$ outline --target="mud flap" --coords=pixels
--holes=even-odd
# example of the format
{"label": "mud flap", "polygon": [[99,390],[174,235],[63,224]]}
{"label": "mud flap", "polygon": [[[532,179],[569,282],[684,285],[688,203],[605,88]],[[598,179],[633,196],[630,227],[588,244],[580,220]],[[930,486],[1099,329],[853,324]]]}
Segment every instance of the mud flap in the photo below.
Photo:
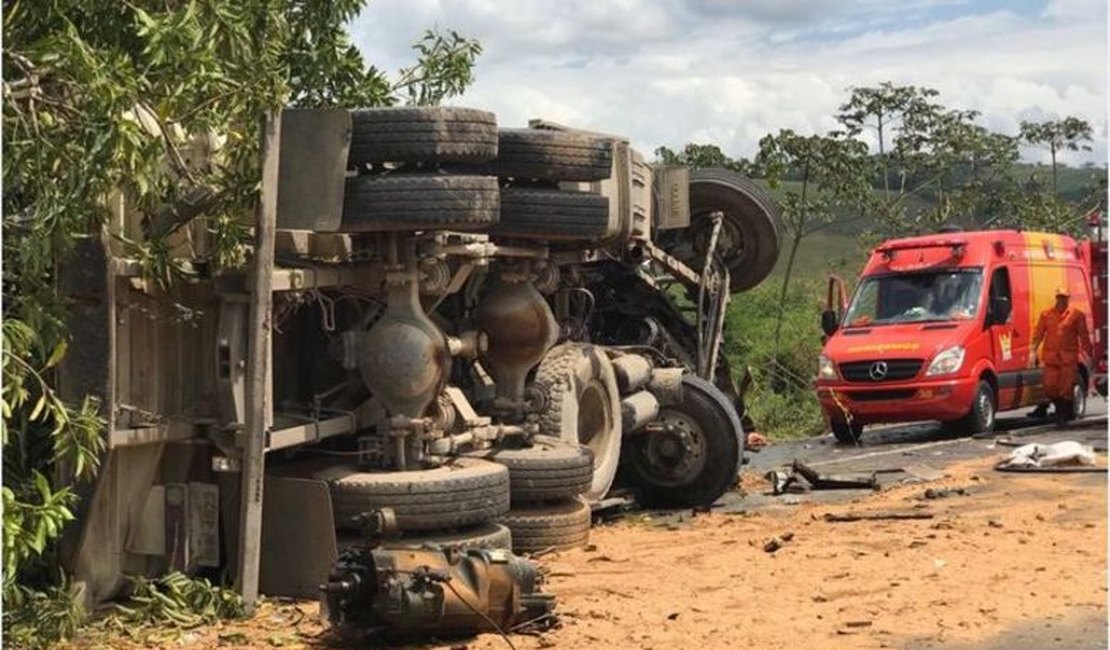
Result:
{"label": "mud flap", "polygon": [[338,556],[335,527],[330,493],[325,482],[318,480],[267,476],[264,489],[260,583],[260,592],[268,596],[275,596],[313,599],[318,597],[320,585],[324,583]]}
{"label": "mud flap", "polygon": [[347,162],[352,130],[352,118],[347,109],[285,109],[282,114],[278,191],[277,228],[326,232],[339,230],[342,213]]}

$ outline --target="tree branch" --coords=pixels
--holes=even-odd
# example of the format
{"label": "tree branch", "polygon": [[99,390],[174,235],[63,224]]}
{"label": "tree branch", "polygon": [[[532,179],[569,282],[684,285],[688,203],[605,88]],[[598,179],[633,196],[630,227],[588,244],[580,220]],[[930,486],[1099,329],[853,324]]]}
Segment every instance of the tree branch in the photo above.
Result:
{"label": "tree branch", "polygon": [[195,185],[188,190],[176,202],[165,207],[144,226],[147,236],[153,238],[160,238],[168,235],[209,209],[216,204],[221,195],[216,189],[208,185]]}

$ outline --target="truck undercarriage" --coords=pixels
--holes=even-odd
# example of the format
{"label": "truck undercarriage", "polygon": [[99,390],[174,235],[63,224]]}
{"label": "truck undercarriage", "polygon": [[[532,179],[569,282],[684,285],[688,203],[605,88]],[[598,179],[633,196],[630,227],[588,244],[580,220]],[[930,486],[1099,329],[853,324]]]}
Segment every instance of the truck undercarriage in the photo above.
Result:
{"label": "truck undercarriage", "polygon": [[[154,573],[174,568],[233,576],[243,553],[261,555],[261,591],[276,595],[314,596],[344,546],[354,542],[369,513],[388,507],[396,516],[400,545],[509,546],[521,552],[583,544],[588,537],[591,504],[601,503],[619,475],[645,504],[687,507],[712,503],[735,482],[743,451],[742,399],[720,347],[730,293],[753,286],[768,274],[778,254],[777,212],[758,186],[731,171],[649,167],[622,139],[536,122],[527,129],[498,129],[493,114],[466,108],[285,111],[281,124],[280,169],[276,188],[276,217],[272,271],[265,272],[264,338],[251,329],[260,287],[243,271],[220,271],[168,290],[155,286],[121,255],[108,234],[83,244],[78,265],[64,271],[63,286],[74,301],[71,354],[61,372],[64,392],[99,395],[109,422],[109,462],[82,510],[81,533],[70,542],[69,565],[94,602],[115,595],[126,573]],[[195,258],[204,247],[203,227],[191,223],[178,234],[181,256]],[[265,489],[254,489],[244,476],[252,445],[265,452]],[[251,381],[265,390],[262,430],[252,424]],[[127,236],[135,229],[135,217],[123,206],[112,229]],[[261,505],[261,526],[250,525],[249,500]],[[256,247],[254,272],[265,257]],[[257,351],[250,341],[270,340]]]}

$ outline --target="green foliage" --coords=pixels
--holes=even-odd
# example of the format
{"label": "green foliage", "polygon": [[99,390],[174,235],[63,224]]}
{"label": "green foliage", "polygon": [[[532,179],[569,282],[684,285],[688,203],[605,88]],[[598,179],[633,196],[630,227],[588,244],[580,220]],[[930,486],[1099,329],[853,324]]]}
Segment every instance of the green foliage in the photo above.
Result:
{"label": "green foliage", "polygon": [[1070,116],[1061,120],[1041,122],[1037,123],[1025,121],[1021,121],[1019,137],[1022,141],[1033,146],[1046,147],[1050,150],[1052,170],[1052,195],[1058,197],[1058,175],[1057,154],[1062,151],[1089,151],[1091,147],[1085,143],[1092,141],[1092,128],[1088,121]]}
{"label": "green foliage", "polygon": [[[760,142],[760,150],[754,165],[767,179],[771,188],[777,188],[786,174],[790,171],[800,184],[796,191],[787,189],[781,200],[781,214],[790,236],[789,249],[779,297],[779,309],[784,311],[795,261],[801,243],[805,237],[830,226],[842,215],[860,209],[871,196],[869,180],[870,164],[865,144],[842,133],[831,133],[826,136],[801,136],[790,130],[782,130],[777,134],[765,136]],[[781,343],[784,318],[780,316],[775,323],[772,354],[777,358]],[[775,381],[776,386],[786,386],[787,382]]]}
{"label": "green foliage", "polygon": [[137,627],[167,624],[186,629],[212,624],[221,620],[237,619],[246,616],[246,611],[242,599],[232,590],[214,586],[208,580],[201,578],[191,578],[176,571],[155,580],[139,577],[132,578],[132,593],[126,605],[116,605],[113,613],[103,621],[103,626],[123,632],[133,632]]}
{"label": "green foliage", "polygon": [[1022,140],[1032,145],[1046,146],[1054,154],[1060,151],[1068,150],[1073,151],[1089,151],[1091,147],[1085,143],[1092,141],[1092,128],[1089,122],[1072,116],[1060,120],[1040,122],[1038,123],[1022,121],[1020,125],[1020,136]]}
{"label": "green foliage", "polygon": [[662,164],[671,165],[683,165],[693,169],[720,167],[743,173],[750,174],[752,170],[750,162],[744,159],[734,159],[725,154],[717,145],[707,144],[687,143],[681,152],[676,152],[665,146],[658,147],[655,151],[656,160]]}
{"label": "green foliage", "polygon": [[[104,449],[100,404],[90,397],[75,405],[63,402],[52,387],[54,370],[66,353],[65,305],[56,292],[55,273],[81,237],[99,236],[112,204],[124,201],[142,214],[145,236],[130,241],[113,232],[123,250],[139,262],[147,277],[166,288],[191,274],[199,261],[215,269],[243,264],[249,251],[249,216],[257,199],[260,178],[258,133],[263,116],[283,104],[306,106],[373,106],[402,102],[429,104],[457,94],[473,81],[472,68],[481,46],[454,33],[428,32],[415,46],[419,60],[394,80],[364,62],[345,29],[366,0],[240,0],[131,0],[13,0],[5,3],[3,19],[3,231],[3,517],[5,640],[31,646],[69,635],[73,627],[22,609],[65,598],[69,591],[43,568],[51,564],[52,542],[73,516],[74,498],[70,483],[93,478]],[[174,260],[166,239],[189,218],[201,218],[211,234],[209,260]],[[18,622],[19,638],[9,629],[8,621]],[[190,156],[197,145],[210,155]]]}
{"label": "green foliage", "polygon": [[[823,294],[823,286],[819,278],[801,277],[791,288],[785,301],[780,300],[779,286],[766,282],[732,301],[727,314],[728,333],[723,350],[735,368],[747,366],[751,369],[754,382],[745,399],[749,414],[761,432],[777,440],[811,436],[821,433],[823,425],[819,404],[811,384],[815,371],[815,361],[821,349],[820,331],[818,326],[819,308],[817,297]],[[771,331],[782,321],[782,344],[776,352],[773,339],[765,334]]]}
{"label": "green foliage", "polygon": [[447,98],[459,94],[474,81],[473,72],[475,61],[483,50],[477,41],[467,39],[452,31],[445,35],[429,29],[413,47],[419,56],[416,64],[402,70],[393,88],[394,93],[405,92],[408,104],[419,106],[435,105]]}
{"label": "green foliage", "polygon": [[5,590],[5,598],[3,614],[4,643],[6,647],[29,650],[43,650],[62,640],[73,637],[85,620],[86,614],[74,589],[62,575],[57,584],[41,590],[37,590],[17,585]]}

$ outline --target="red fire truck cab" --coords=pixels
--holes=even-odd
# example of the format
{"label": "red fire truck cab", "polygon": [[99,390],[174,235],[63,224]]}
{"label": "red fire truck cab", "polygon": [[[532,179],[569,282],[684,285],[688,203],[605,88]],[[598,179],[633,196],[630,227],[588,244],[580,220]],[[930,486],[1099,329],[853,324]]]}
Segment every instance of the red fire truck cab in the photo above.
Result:
{"label": "red fire truck cab", "polygon": [[[1068,286],[1072,305],[1088,315],[1089,332],[1097,332],[1092,307],[1092,257],[1099,249],[1065,236],[1014,231],[985,231],[948,233],[887,241],[873,250],[849,305],[839,318],[827,312],[822,319],[827,338],[820,360],[816,385],[820,403],[833,432],[841,442],[857,442],[866,424],[936,420],[974,432],[993,430],[996,412],[1035,404],[1042,400],[1042,369],[1033,365],[1029,349],[1040,312],[1054,304],[1055,287]],[[1085,397],[1099,363],[1085,358],[1081,361],[1076,396]],[[1081,412],[1085,399],[1077,399],[1077,412]],[[1106,354],[1099,352],[1104,373]]]}

